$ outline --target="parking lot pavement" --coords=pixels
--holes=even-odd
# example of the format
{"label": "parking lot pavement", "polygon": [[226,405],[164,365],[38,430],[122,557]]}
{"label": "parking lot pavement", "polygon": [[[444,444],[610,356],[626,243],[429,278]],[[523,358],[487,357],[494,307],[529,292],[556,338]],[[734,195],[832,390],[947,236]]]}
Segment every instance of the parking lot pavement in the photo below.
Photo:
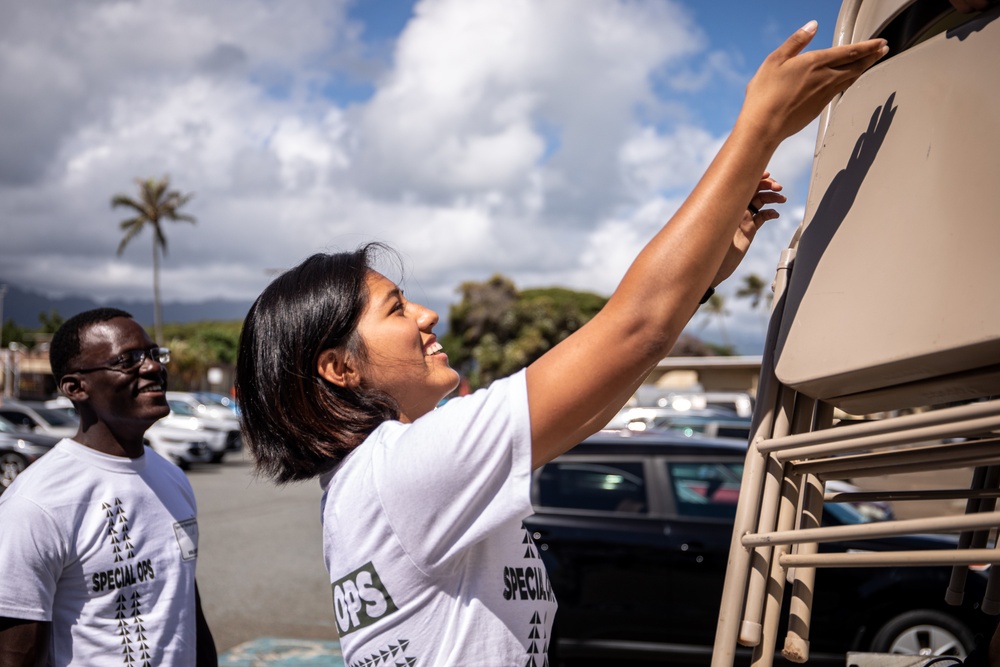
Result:
{"label": "parking lot pavement", "polygon": [[219,660],[219,667],[345,667],[339,643],[335,641],[323,641],[283,638],[264,637],[241,644],[220,655]]}

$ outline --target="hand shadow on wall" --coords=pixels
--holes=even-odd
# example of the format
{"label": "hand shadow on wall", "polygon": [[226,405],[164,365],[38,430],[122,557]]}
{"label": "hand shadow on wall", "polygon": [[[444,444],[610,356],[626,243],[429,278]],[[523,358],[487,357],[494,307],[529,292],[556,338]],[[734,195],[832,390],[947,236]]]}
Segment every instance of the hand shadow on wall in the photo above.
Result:
{"label": "hand shadow on wall", "polygon": [[[853,205],[860,189],[887,135],[897,109],[893,104],[896,92],[893,92],[883,105],[876,108],[871,117],[867,130],[860,135],[846,166],[832,179],[809,224],[802,232],[786,292],[784,308],[781,318],[782,322],[793,321],[821,258]],[[779,359],[787,338],[788,326],[782,326],[776,342],[774,360]],[[879,221],[869,221],[875,224]]]}
{"label": "hand shadow on wall", "polygon": [[946,32],[946,37],[950,39],[956,38],[960,41],[967,39],[970,35],[983,29],[989,24],[1000,17],[1000,4],[998,6],[989,11],[984,12],[970,21],[951,29]]}

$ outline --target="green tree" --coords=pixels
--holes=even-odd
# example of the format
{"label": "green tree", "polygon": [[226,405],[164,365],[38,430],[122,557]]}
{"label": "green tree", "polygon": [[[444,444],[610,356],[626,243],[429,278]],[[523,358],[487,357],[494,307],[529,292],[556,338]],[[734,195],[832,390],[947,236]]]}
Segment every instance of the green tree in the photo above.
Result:
{"label": "green tree", "polygon": [[743,276],[743,284],[738,289],[734,295],[738,298],[745,298],[750,300],[750,309],[756,309],[763,304],[769,305],[772,295],[768,288],[768,284],[762,277],[755,273],[750,273]]}
{"label": "green tree", "polygon": [[210,368],[217,367],[232,368],[235,364],[239,337],[242,325],[242,321],[203,321],[164,326],[166,345],[171,351],[171,361],[169,366],[170,386],[185,390],[198,390],[205,389],[206,376]]}
{"label": "green tree", "polygon": [[0,347],[7,347],[12,342],[17,342],[23,344],[27,342],[27,330],[17,325],[13,319],[8,319],[3,324],[2,329],[0,329]]}
{"label": "green tree", "polygon": [[512,280],[500,275],[495,275],[485,282],[467,282],[460,285],[461,301],[451,307],[449,315],[449,331],[442,341],[454,366],[468,378],[472,388],[486,386],[494,380],[509,375],[530,364],[593,317],[606,304],[606,298],[594,294],[559,288],[533,289],[518,291]]}
{"label": "green tree", "polygon": [[148,225],[152,227],[153,241],[154,335],[157,343],[162,344],[163,340],[159,277],[159,264],[161,251],[166,256],[167,243],[161,220],[182,221],[195,223],[196,219],[189,215],[180,213],[179,209],[190,200],[193,194],[182,194],[175,190],[170,190],[170,181],[168,175],[158,179],[136,179],[139,186],[139,199],[122,194],[116,194],[111,201],[113,209],[122,206],[132,209],[136,215],[119,223],[121,229],[125,232],[116,252],[121,255],[128,243]]}
{"label": "green tree", "polygon": [[725,297],[716,291],[701,308],[699,312],[704,318],[705,323],[714,319],[718,324],[722,338],[724,348],[732,348],[725,325],[725,321],[729,314],[726,305]]}
{"label": "green tree", "polygon": [[760,310],[762,327],[766,332],[768,315],[773,298],[773,294],[768,283],[762,277],[755,273],[750,273],[742,277],[742,284],[735,293],[736,298],[750,299],[750,310]]}
{"label": "green tree", "polygon": [[42,326],[41,333],[54,334],[65,321],[63,317],[53,308],[48,314],[43,311],[39,313],[39,321]]}

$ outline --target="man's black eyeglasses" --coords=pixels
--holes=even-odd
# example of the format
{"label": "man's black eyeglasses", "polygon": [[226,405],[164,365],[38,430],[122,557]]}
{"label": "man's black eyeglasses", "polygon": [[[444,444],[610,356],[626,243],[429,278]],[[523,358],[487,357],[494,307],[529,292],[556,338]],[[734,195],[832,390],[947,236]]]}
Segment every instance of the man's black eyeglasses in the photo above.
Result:
{"label": "man's black eyeglasses", "polygon": [[140,367],[147,358],[151,359],[161,364],[167,364],[170,360],[170,350],[162,347],[154,347],[145,350],[141,349],[129,350],[109,360],[98,366],[70,371],[74,373],[87,373],[100,370],[106,370],[126,373],[134,371]]}

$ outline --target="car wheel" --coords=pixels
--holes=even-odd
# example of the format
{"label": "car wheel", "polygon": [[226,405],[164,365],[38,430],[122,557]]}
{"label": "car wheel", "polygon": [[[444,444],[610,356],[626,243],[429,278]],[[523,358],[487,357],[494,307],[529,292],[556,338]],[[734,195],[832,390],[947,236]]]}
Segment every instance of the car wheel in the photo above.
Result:
{"label": "car wheel", "polygon": [[10,486],[18,475],[27,467],[28,463],[21,455],[11,452],[0,454],[0,491]]}
{"label": "car wheel", "polygon": [[974,637],[970,630],[952,616],[933,610],[913,610],[899,615],[889,621],[878,631],[872,643],[872,652],[902,655],[941,656],[953,656],[964,659],[974,647]]}
{"label": "car wheel", "polygon": [[222,463],[224,458],[225,454],[224,452],[214,452],[211,457],[210,462],[215,464]]}

